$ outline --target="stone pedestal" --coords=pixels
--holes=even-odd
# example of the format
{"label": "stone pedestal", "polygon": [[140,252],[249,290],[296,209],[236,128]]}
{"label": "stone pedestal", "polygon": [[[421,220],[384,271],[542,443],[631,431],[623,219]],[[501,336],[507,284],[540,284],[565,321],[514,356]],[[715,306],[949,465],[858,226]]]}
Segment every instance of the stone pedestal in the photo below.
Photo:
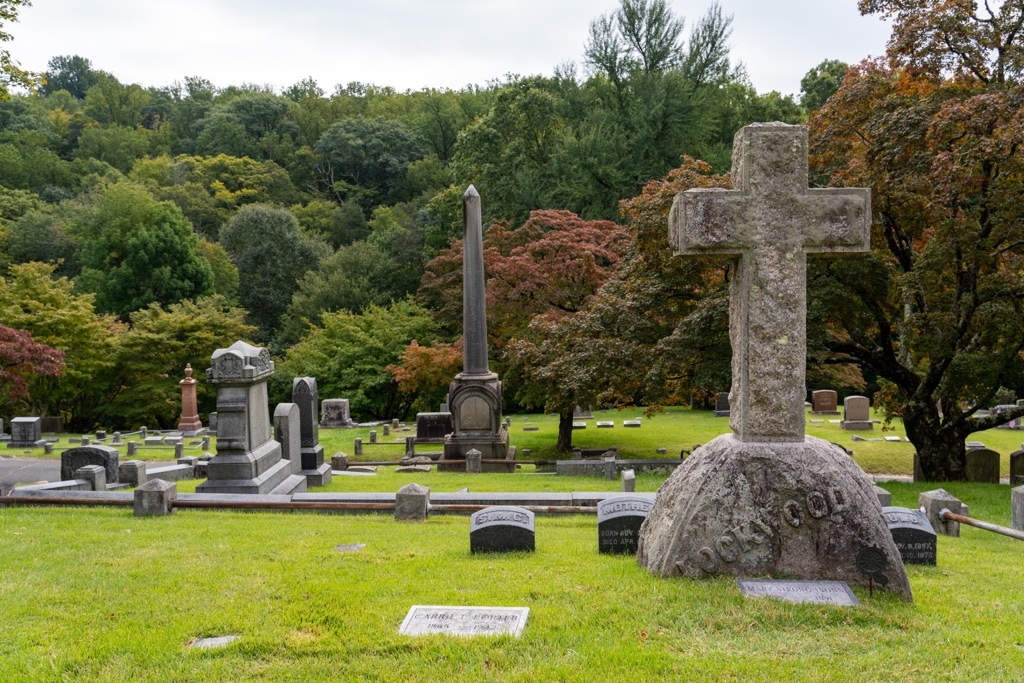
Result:
{"label": "stone pedestal", "polygon": [[176,498],[176,484],[158,479],[154,479],[137,488],[134,493],[134,516],[165,516],[173,513],[173,502]]}
{"label": "stone pedestal", "polygon": [[429,488],[413,483],[401,487],[396,494],[395,520],[414,521],[422,521],[426,519],[428,513],[429,499]]}
{"label": "stone pedestal", "polygon": [[281,444],[271,438],[269,408],[266,382],[275,369],[267,350],[238,341],[228,349],[219,349],[213,353],[207,379],[217,390],[218,433],[217,454],[207,464],[207,481],[196,487],[199,493],[291,494],[300,490],[305,481],[301,476],[292,474],[290,461],[282,459]]}
{"label": "stone pedestal", "polygon": [[[445,470],[444,461],[464,461],[469,450],[479,450],[483,460],[505,460],[508,454],[508,431],[501,423],[501,396],[502,386],[496,374],[470,375],[461,372],[451,384],[449,392],[453,431],[445,442],[443,459],[439,465],[439,470]],[[460,463],[452,469],[464,470],[464,463]]]}
{"label": "stone pedestal", "polygon": [[186,378],[180,381],[182,401],[182,408],[177,429],[187,436],[193,436],[204,427],[198,414],[196,386],[198,382],[192,378],[193,371],[190,364],[186,364],[185,372]]}
{"label": "stone pedestal", "polygon": [[350,418],[349,399],[326,399],[321,402],[321,409],[322,419],[319,426],[325,428],[346,428],[355,427],[356,423]]}
{"label": "stone pedestal", "polygon": [[38,417],[20,417],[12,419],[10,424],[11,430],[11,438],[7,445],[8,448],[34,448],[36,443],[42,439],[42,420]]}
{"label": "stone pedestal", "polygon": [[99,465],[87,465],[77,469],[73,474],[73,479],[82,480],[89,482],[90,490],[95,491],[105,491],[107,482],[105,468]]}
{"label": "stone pedestal", "polygon": [[[910,586],[898,551],[893,542],[870,478],[838,447],[819,438],[805,437],[803,443],[770,443],[742,442],[733,435],[722,435],[699,449],[679,466],[658,492],[657,500],[641,530],[638,563],[656,575],[694,577],[721,574],[749,577],[770,576],[812,580],[833,579],[868,588],[869,576],[858,569],[859,557],[870,555],[885,565],[886,589],[910,601]],[[877,574],[873,585],[880,587]]]}
{"label": "stone pedestal", "polygon": [[960,523],[953,521],[948,521],[940,517],[941,510],[946,509],[953,513],[966,516],[965,507],[959,499],[940,488],[919,494],[918,507],[923,509],[936,533],[956,537],[960,536]]}

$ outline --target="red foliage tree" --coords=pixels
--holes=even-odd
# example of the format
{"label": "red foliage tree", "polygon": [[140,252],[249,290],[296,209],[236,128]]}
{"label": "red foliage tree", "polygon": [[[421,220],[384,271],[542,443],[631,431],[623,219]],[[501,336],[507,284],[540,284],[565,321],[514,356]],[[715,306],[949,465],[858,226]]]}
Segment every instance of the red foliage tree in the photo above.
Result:
{"label": "red foliage tree", "polygon": [[63,372],[64,351],[36,342],[28,332],[0,325],[0,393],[10,404],[22,401],[27,402],[30,398],[25,377],[32,374],[55,376]]}

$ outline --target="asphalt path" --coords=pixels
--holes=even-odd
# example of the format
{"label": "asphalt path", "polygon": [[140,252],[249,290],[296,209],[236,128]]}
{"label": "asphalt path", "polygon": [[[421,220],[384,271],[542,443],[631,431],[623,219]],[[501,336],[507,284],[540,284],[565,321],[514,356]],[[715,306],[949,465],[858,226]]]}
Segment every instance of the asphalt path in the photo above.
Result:
{"label": "asphalt path", "polygon": [[0,481],[18,484],[31,484],[51,482],[60,480],[60,473],[61,463],[60,459],[47,459],[14,457],[0,453]]}

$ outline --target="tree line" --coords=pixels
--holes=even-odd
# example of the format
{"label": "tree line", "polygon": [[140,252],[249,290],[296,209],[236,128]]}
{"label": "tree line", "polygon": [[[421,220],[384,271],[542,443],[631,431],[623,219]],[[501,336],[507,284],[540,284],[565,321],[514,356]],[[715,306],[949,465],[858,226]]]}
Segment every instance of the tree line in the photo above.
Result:
{"label": "tree line", "polygon": [[[902,416],[930,478],[962,478],[964,436],[1010,417],[975,417],[974,413],[1022,388],[1020,171],[1021,26],[1024,0],[1006,1],[996,12],[963,3],[860,1],[860,10],[893,19],[894,34],[886,57],[852,67],[827,60],[805,74],[799,98],[755,91],[729,53],[730,18],[714,3],[689,31],[663,0],[622,0],[616,10],[593,20],[580,67],[562,65],[550,77],[520,76],[460,90],[397,91],[353,82],[327,93],[310,78],[282,90],[251,84],[220,89],[195,76],[162,89],[122,83],[81,56],[54,56],[35,91],[0,103],[0,322],[64,356],[59,375],[51,355],[26,365],[27,339],[10,338],[23,354],[4,371],[26,383],[7,392],[3,411],[61,415],[71,429],[174,423],[183,364],[203,369],[213,348],[244,338],[269,346],[280,362],[270,389],[285,401],[292,376],[315,375],[323,396],[348,396],[357,417],[388,418],[436,408],[461,361],[461,193],[472,182],[483,197],[491,356],[506,383],[509,410],[542,409],[561,414],[560,447],[570,444],[573,406],[690,403],[730,385],[727,316],[730,261],[672,259],[665,220],[674,193],[693,187],[727,187],[733,133],[753,121],[808,122],[811,130],[813,183],[873,187],[873,253],[861,258],[810,263],[809,387],[871,392],[891,416]],[[200,392],[202,410],[212,410],[212,391]]]}

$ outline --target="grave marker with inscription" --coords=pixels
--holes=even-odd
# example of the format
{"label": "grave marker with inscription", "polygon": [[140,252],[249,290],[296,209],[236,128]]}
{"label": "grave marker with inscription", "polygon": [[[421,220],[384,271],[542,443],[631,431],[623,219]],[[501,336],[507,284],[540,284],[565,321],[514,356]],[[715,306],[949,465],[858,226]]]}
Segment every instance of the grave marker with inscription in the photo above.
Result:
{"label": "grave marker with inscription", "polygon": [[895,544],[899,551],[904,564],[917,564],[936,565],[937,549],[937,536],[926,515],[919,510],[901,507],[886,506],[882,508]]}
{"label": "grave marker with inscription", "polygon": [[859,602],[845,581],[784,580],[749,580],[737,579],[737,583],[742,593],[749,597],[768,597],[795,603],[828,604],[842,606],[858,606]]}
{"label": "grave marker with inscription", "polygon": [[812,393],[812,414],[821,414],[836,415],[840,414],[837,408],[837,393],[832,390],[817,390]]}
{"label": "grave marker with inscription", "polygon": [[654,504],[654,500],[648,497],[624,495],[607,498],[598,503],[598,553],[619,554],[636,554],[640,528]]}
{"label": "grave marker with inscription", "polygon": [[535,528],[533,512],[520,507],[508,506],[494,506],[472,513],[470,520],[470,552],[507,552],[526,551],[533,552],[535,548]]}
{"label": "grave marker with inscription", "polygon": [[19,417],[13,419],[10,424],[11,430],[11,439],[7,444],[7,448],[32,448],[42,437],[42,431],[41,418],[37,417]]}
{"label": "grave marker with inscription", "polygon": [[[731,190],[694,189],[677,195],[670,216],[670,239],[679,255],[727,254],[734,259],[734,276],[730,285],[730,337],[732,349],[731,434],[722,435],[694,451],[665,482],[642,529],[637,561],[651,572],[665,577],[731,574],[738,577],[779,576],[813,580],[830,579],[861,586],[880,585],[908,600],[913,599],[906,573],[884,519],[871,481],[841,447],[804,434],[806,351],[806,255],[810,253],[838,255],[868,250],[871,222],[870,189],[808,189],[807,128],[776,123],[749,125],[735,134]],[[858,557],[865,546],[878,549],[876,566],[884,569],[869,575],[858,566]]]}
{"label": "grave marker with inscription", "polygon": [[399,630],[401,634],[414,636],[440,634],[463,636],[476,636],[509,634],[518,637],[525,626],[529,615],[529,608],[497,607],[473,607],[427,606],[415,605],[410,609]]}

